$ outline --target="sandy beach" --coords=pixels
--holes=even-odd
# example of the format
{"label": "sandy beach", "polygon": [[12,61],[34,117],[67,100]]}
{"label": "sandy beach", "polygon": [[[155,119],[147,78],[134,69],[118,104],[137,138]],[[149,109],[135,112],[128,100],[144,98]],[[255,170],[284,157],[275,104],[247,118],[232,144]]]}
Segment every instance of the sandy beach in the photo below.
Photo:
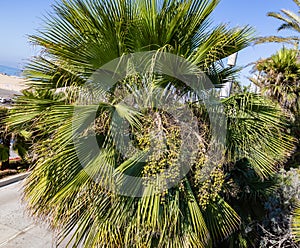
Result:
{"label": "sandy beach", "polygon": [[0,74],[0,97],[11,97],[16,94],[20,94],[21,90],[25,89],[26,88],[25,81],[24,79],[17,77]]}

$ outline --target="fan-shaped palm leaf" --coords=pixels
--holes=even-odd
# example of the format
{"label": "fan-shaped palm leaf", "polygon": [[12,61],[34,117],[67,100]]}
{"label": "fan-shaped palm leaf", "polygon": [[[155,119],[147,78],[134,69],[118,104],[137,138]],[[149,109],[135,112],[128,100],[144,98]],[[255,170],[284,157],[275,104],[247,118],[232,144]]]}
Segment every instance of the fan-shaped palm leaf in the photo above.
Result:
{"label": "fan-shaped palm leaf", "polygon": [[[87,94],[82,87],[96,70],[106,63],[125,54],[142,51],[165,51],[184,57],[209,75],[215,85],[229,78],[233,71],[221,67],[220,60],[248,45],[251,40],[251,31],[249,27],[230,29],[223,25],[210,29],[208,18],[218,2],[214,0],[156,1],[131,0],[103,1],[64,0],[54,7],[54,14],[47,18],[44,29],[36,36],[32,36],[31,40],[45,49],[45,53],[31,61],[26,70],[31,89],[19,98],[7,123],[33,132],[35,144],[33,148],[37,159],[25,186],[25,198],[33,215],[44,218],[55,228],[62,230],[60,234],[61,239],[73,232],[72,246],[100,247],[204,247],[226,237],[238,228],[240,220],[235,212],[219,194],[223,179],[222,160],[204,183],[197,176],[204,165],[206,144],[205,139],[209,139],[209,124],[207,113],[201,102],[192,104],[194,91],[177,80],[167,79],[162,75],[137,75],[134,81],[131,74],[103,95],[103,99],[93,103],[92,94]],[[288,136],[280,134],[285,125],[275,107],[256,98],[240,96],[224,101],[231,129],[241,128],[227,135],[232,143],[228,148],[228,163],[242,156],[247,157],[261,176],[268,176],[274,169],[274,163],[281,163],[291,146]],[[117,194],[120,186],[124,186],[124,175],[139,177],[175,163],[182,142],[176,135],[177,127],[169,116],[157,109],[145,108],[144,112],[134,111],[120,101],[129,93],[137,100],[145,98],[139,89],[143,88],[148,95],[146,106],[153,106],[151,95],[158,86],[164,86],[168,82],[159,99],[169,100],[171,95],[185,99],[190,110],[195,113],[202,132],[199,141],[201,147],[195,161],[186,160],[192,164],[192,170],[170,189],[160,193],[149,183],[143,189],[141,198]],[[150,137],[149,131],[156,122],[152,120],[165,121],[164,131],[169,143],[166,152],[149,156],[148,143],[160,141]],[[128,124],[126,131],[139,152],[132,153],[126,146],[117,142],[115,137],[124,130],[118,125],[121,120]],[[134,180],[126,183],[133,190],[139,191]],[[80,97],[95,104],[90,105],[78,104]],[[119,151],[120,147],[128,150],[123,154]],[[95,146],[84,145],[93,140]],[[141,83],[146,77],[147,87]],[[236,110],[238,114],[234,116],[231,110]],[[271,157],[265,156],[270,151]],[[193,144],[182,144],[187,147]],[[156,129],[162,128],[157,124]],[[281,143],[277,148],[272,147]]]}
{"label": "fan-shaped palm leaf", "polygon": [[294,211],[292,223],[292,231],[295,237],[296,242],[300,242],[300,210],[299,205]]}

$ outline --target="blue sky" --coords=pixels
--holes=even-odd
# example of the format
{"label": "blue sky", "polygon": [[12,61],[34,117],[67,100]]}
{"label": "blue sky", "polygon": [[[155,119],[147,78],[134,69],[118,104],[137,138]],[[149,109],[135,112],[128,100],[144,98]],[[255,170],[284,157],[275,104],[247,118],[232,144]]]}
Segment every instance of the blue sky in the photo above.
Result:
{"label": "blue sky", "polygon": [[[27,35],[35,33],[42,23],[41,18],[46,12],[51,10],[51,4],[55,4],[55,0],[2,0],[0,6],[0,22],[1,26],[0,51],[0,64],[3,65],[21,68],[30,57],[37,53],[37,49],[30,45],[27,38]],[[212,16],[215,24],[222,22],[227,23],[231,26],[237,26],[249,25],[255,27],[257,35],[277,35],[276,29],[280,25],[280,21],[265,15],[269,11],[280,11],[280,9],[288,9],[296,12],[297,8],[292,0],[222,0]],[[243,66],[262,57],[267,57],[279,49],[283,45],[275,44],[266,44],[254,47],[250,47],[240,52],[238,58],[238,65]],[[250,67],[244,71],[240,80],[245,81],[245,76],[250,69]],[[279,34],[286,35],[291,33],[284,31]]]}

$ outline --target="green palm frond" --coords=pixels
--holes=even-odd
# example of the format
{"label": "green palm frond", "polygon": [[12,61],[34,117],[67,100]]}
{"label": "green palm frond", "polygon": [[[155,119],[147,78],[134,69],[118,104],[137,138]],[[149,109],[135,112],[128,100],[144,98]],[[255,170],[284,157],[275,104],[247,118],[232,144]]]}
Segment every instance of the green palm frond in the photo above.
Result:
{"label": "green palm frond", "polygon": [[2,144],[0,144],[0,159],[1,163],[3,161],[7,161],[9,158],[9,148],[5,146]]}
{"label": "green palm frond", "polygon": [[284,115],[279,108],[275,106],[271,101],[264,99],[259,96],[251,94],[247,94],[245,95],[235,95],[223,101],[227,109],[229,119],[228,130],[228,153],[229,159],[234,161],[243,158],[247,158],[257,173],[262,177],[267,177],[276,171],[276,165],[283,162],[285,158],[289,156],[294,147],[292,143],[294,138],[284,133],[287,126]]}
{"label": "green palm frond", "polygon": [[204,214],[206,222],[208,223],[208,228],[211,234],[213,239],[211,240],[223,240],[226,238],[235,231],[237,230],[240,224],[240,218],[233,208],[226,202],[221,197],[214,202],[208,205],[208,206]]}
{"label": "green palm frond", "polygon": [[[271,17],[275,18],[283,22],[280,26],[279,25],[278,31],[285,30],[290,30],[294,31],[298,33],[300,32],[300,18],[299,11],[296,13],[289,10],[281,9],[281,13],[275,12],[268,12],[267,15]],[[267,42],[281,42],[294,44],[298,44],[299,42],[299,37],[297,36],[293,36],[282,38],[284,37],[276,36],[270,36],[266,37],[260,37],[256,39],[255,44],[259,44]],[[300,9],[300,5],[298,0],[293,0],[297,6]]]}
{"label": "green palm frond", "polygon": [[300,32],[300,16],[297,14],[291,11],[282,9],[281,11],[284,15],[277,13],[273,12],[269,12],[267,15],[283,21],[286,22],[278,28],[278,32],[279,31],[283,29],[292,29],[296,31]]}
{"label": "green palm frond", "polygon": [[210,25],[208,17],[219,1],[186,1],[182,2],[172,1],[164,1],[161,5],[158,0],[146,5],[143,0],[133,3],[129,1],[89,1],[85,2],[77,0],[75,1],[65,1],[54,8],[54,13],[46,19],[46,24],[38,36],[31,36],[32,42],[45,48],[45,54],[50,55],[34,58],[25,71],[25,74],[35,86],[57,88],[57,87],[82,84],[91,76],[94,71],[106,63],[127,53],[142,51],[156,50],[166,46],[172,47],[170,52],[187,57],[196,63],[204,70],[215,62],[226,57],[248,45],[252,38],[252,29],[248,27],[241,27],[237,29],[228,29],[224,24],[209,31]]}
{"label": "green palm frond", "polygon": [[[199,175],[205,162],[210,131],[207,113],[201,102],[194,104],[196,92],[178,80],[168,78],[164,75],[136,75],[133,68],[127,69],[133,73],[118,82],[106,92],[100,90],[103,97],[99,99],[86,89],[94,72],[108,62],[130,53],[145,51],[165,51],[185,58],[207,74],[216,85],[228,81],[237,70],[224,68],[220,60],[246,47],[252,40],[252,29],[248,27],[229,28],[223,24],[213,28],[208,18],[219,2],[215,0],[155,1],[133,0],[101,1],[64,0],[54,6],[53,13],[46,18],[44,28],[35,36],[31,36],[31,41],[44,48],[44,52],[29,63],[25,72],[30,87],[16,103],[7,122],[12,127],[32,132],[33,145],[32,150],[36,158],[32,171],[26,182],[24,196],[33,215],[47,220],[53,229],[61,230],[60,240],[71,234],[70,246],[99,247],[206,247],[223,239],[239,228],[240,219],[234,210],[222,197],[220,192],[224,178],[222,159],[204,183]],[[284,116],[272,105],[260,98],[250,95],[240,95],[224,100],[229,127],[227,154],[227,162],[231,163],[242,157],[248,159],[259,175],[266,177],[275,171],[275,166],[283,161],[293,147],[290,138],[281,132],[285,127]],[[192,170],[170,189],[160,192],[147,181],[141,187],[135,180],[129,181],[124,180],[125,176],[133,176],[139,179],[149,174],[155,178],[158,171],[176,165],[180,146],[189,148],[192,144],[183,144],[178,135],[176,121],[154,105],[153,94],[165,103],[172,97],[181,100],[185,97],[189,111],[195,113],[201,135],[195,161],[184,161],[191,164]],[[149,150],[149,144],[160,141],[161,136],[157,135],[152,138],[150,134],[153,129],[164,134],[167,144],[165,153]],[[137,104],[143,99],[143,111],[127,106],[123,101],[129,93]],[[117,194],[124,185],[141,193],[140,197]],[[121,142],[118,137],[125,134],[132,144]],[[105,87],[102,77],[96,91]],[[159,87],[163,87],[161,96],[157,92]],[[170,173],[167,180],[177,176]]]}
{"label": "green palm frond", "polygon": [[300,207],[298,206],[294,211],[293,215],[292,224],[292,232],[295,237],[296,242],[300,242]]}
{"label": "green palm frond", "polygon": [[295,36],[293,37],[289,37],[273,36],[269,36],[267,37],[259,37],[255,40],[255,44],[261,44],[265,43],[270,42],[285,43],[292,44],[292,45],[298,42],[299,42],[299,37]]}

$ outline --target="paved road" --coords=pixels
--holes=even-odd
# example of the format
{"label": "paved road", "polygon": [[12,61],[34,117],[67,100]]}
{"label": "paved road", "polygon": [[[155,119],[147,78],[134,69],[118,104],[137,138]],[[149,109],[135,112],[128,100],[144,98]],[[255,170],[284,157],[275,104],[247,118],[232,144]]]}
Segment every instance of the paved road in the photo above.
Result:
{"label": "paved road", "polygon": [[0,248],[52,248],[57,246],[54,243],[54,237],[52,233],[44,226],[36,224],[33,220],[26,215],[24,211],[25,208],[23,204],[21,204],[22,181],[20,182],[14,183],[4,187],[0,187]]}

